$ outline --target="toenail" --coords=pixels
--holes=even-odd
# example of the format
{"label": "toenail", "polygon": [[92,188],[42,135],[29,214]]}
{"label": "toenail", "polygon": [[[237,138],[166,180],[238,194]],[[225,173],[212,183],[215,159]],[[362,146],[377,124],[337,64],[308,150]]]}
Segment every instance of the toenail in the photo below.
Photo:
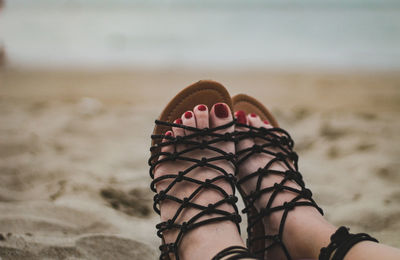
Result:
{"label": "toenail", "polygon": [[258,116],[254,113],[251,113],[250,116],[254,118]]}
{"label": "toenail", "polygon": [[184,116],[187,120],[188,119],[192,118],[192,112],[188,111],[189,112],[185,112]]}
{"label": "toenail", "polygon": [[206,111],[207,107],[204,105],[199,105],[198,108],[199,111]]}
{"label": "toenail", "polygon": [[179,118],[175,120],[175,123],[178,124],[183,124],[182,120],[183,119]]}
{"label": "toenail", "polygon": [[228,117],[228,109],[226,105],[221,103],[219,103],[214,106],[215,115],[219,118],[224,118]]}
{"label": "toenail", "polygon": [[262,121],[266,124],[269,124],[269,121],[267,120]]}
{"label": "toenail", "polygon": [[238,110],[235,114],[236,119],[237,117],[237,122],[241,124],[246,124],[246,116],[244,111],[239,110],[239,112]]}
{"label": "toenail", "polygon": [[165,134],[165,136],[172,136],[172,132],[171,131],[167,131]]}

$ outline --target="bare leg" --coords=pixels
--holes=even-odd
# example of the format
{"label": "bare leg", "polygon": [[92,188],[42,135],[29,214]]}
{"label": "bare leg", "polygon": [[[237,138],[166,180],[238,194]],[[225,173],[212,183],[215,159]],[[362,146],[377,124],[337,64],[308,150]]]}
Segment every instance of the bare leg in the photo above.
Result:
{"label": "bare leg", "polygon": [[[290,211],[286,220],[283,235],[283,241],[293,259],[317,259],[321,248],[327,246],[330,242],[330,238],[337,228],[331,224],[313,207],[296,207]],[[365,241],[355,245],[346,255],[345,260],[362,259],[400,259],[400,250],[372,242]],[[259,168],[265,166],[273,157],[267,154],[262,153],[260,154],[254,154],[240,166],[238,178],[240,179],[249,174],[255,172]],[[235,115],[240,123],[244,123],[256,127],[273,128],[268,122],[263,122],[256,114],[246,115],[242,112],[237,112]],[[269,228],[264,232],[267,234],[277,234],[283,211],[278,211],[263,219],[264,226]],[[272,206],[283,205],[284,202],[288,202],[294,198],[297,194],[286,190],[280,192],[273,202]],[[263,178],[261,188],[271,187],[276,183],[282,182],[283,176],[271,174]],[[283,252],[278,246],[270,249],[266,257],[269,259],[287,259]],[[246,139],[238,143],[237,151],[264,142],[258,139]],[[259,198],[255,204],[256,208],[260,210],[266,206],[272,193],[266,193]],[[255,190],[257,178],[253,178],[243,184],[246,195]],[[286,171],[287,167],[282,163],[276,162],[269,168],[281,171]],[[284,185],[299,189],[299,185],[292,181]]]}
{"label": "bare leg", "polygon": [[[207,224],[189,231],[183,238],[178,248],[180,259],[210,259],[223,249],[233,245],[244,246],[243,242],[236,226],[232,221],[219,221],[221,222]],[[197,106],[191,111],[184,113],[181,118],[176,120],[176,123],[199,128],[214,127],[225,124],[232,121],[232,116],[227,104],[215,104],[209,113],[207,107],[201,105]],[[155,178],[168,174],[175,174],[191,166],[194,162],[178,161],[169,161],[161,164],[155,169]],[[194,198],[192,202],[201,205],[206,206],[211,203],[214,203],[222,199],[222,194],[212,189],[205,189]],[[189,197],[199,185],[183,181],[175,184],[170,194],[181,199]],[[207,179],[212,179],[222,173],[211,168],[205,167],[201,167],[193,170],[186,176],[203,181]],[[165,221],[174,216],[177,211],[179,204],[171,200],[164,200],[161,205],[161,220]],[[183,209],[176,222],[180,224],[189,219],[199,212],[199,210],[191,207]],[[186,155],[192,158],[200,159],[203,157],[211,157],[216,156],[214,151],[197,149]],[[175,241],[178,235],[178,229],[173,229],[164,233],[164,239],[166,243],[171,243]],[[214,145],[225,151],[234,153],[235,149],[233,142],[221,142]],[[215,161],[215,165],[223,168],[228,172],[234,173],[233,166],[225,160]],[[165,134],[175,136],[183,136],[191,133],[181,128],[174,128]],[[220,180],[216,184],[225,190],[228,194],[232,194],[232,190],[229,184],[225,180]],[[157,184],[157,192],[163,191],[172,180],[169,179]],[[169,146],[163,147],[162,152],[173,152],[175,148],[178,151],[186,148],[182,145],[177,147]],[[226,211],[235,212],[231,205],[223,204],[217,208]],[[201,217],[198,221],[204,220],[213,217],[213,215],[206,215]],[[233,132],[234,126],[220,131],[225,132]]]}

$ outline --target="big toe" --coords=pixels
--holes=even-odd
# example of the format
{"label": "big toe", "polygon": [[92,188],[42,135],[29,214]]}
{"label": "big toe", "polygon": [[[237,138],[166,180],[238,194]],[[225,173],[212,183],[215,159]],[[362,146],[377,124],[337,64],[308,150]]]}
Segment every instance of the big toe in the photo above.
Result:
{"label": "big toe", "polygon": [[[210,112],[210,125],[213,129],[214,128],[230,123],[233,119],[231,111],[228,105],[224,103],[216,103],[212,108]],[[219,146],[224,150],[229,153],[234,153],[234,143],[232,142],[228,142],[231,140],[226,140],[226,142],[220,142],[214,145]],[[221,129],[215,131],[215,133],[219,134],[232,133],[234,130],[234,126],[232,123],[232,126],[224,127]]]}
{"label": "big toe", "polygon": [[[236,150],[239,151],[243,150],[249,147],[254,145],[254,141],[253,138],[240,138],[236,146]],[[249,125],[249,123],[246,115],[244,111],[240,110],[235,112],[235,116],[238,124]],[[244,132],[249,130],[249,129],[243,126],[237,126],[236,130],[237,129],[240,132]]]}
{"label": "big toe", "polygon": [[[233,117],[232,118],[232,114],[228,105],[224,103],[216,103],[212,108],[210,114],[210,126],[214,128],[228,123],[232,121]],[[232,126],[219,130],[220,133],[227,132],[233,132],[234,127]]]}

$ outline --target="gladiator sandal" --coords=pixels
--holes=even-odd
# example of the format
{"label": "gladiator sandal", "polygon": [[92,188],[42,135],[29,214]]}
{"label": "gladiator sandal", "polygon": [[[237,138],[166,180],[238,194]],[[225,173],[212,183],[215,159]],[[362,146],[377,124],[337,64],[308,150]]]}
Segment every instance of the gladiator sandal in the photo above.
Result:
{"label": "gladiator sandal", "polygon": [[356,244],[363,241],[370,241],[377,242],[379,241],[365,233],[350,234],[347,227],[341,226],[331,237],[331,241],[329,245],[325,247],[320,250],[319,260],[343,260],[346,255],[351,248]]}
{"label": "gladiator sandal", "polygon": [[[285,222],[290,211],[299,206],[309,206],[314,207],[323,215],[323,211],[317,205],[312,198],[312,192],[306,188],[301,175],[298,169],[298,156],[293,150],[294,143],[289,134],[284,130],[280,128],[276,120],[262,104],[255,99],[246,95],[241,94],[233,97],[234,111],[243,111],[246,113],[255,113],[259,115],[262,120],[267,120],[272,124],[273,128],[257,128],[244,124],[236,123],[236,126],[245,130],[235,131],[235,141],[239,142],[245,139],[252,139],[257,138],[264,141],[262,145],[257,145],[235,152],[239,159],[237,161],[237,168],[254,154],[260,153],[264,153],[273,157],[264,167],[260,168],[255,172],[251,173],[237,181],[237,187],[243,199],[245,206],[243,213],[247,213],[248,219],[248,226],[247,230],[248,234],[247,245],[251,253],[260,258],[264,259],[266,251],[274,247],[280,247],[284,253],[287,259],[292,259],[287,248],[283,242],[283,233],[285,226]],[[265,229],[262,219],[278,211],[283,211],[279,226],[278,233],[270,235],[265,234]],[[278,206],[271,206],[278,194],[284,191],[289,191],[297,195],[293,199]],[[261,189],[262,179],[271,174],[280,175],[284,177],[280,183],[276,183],[270,187]],[[241,186],[252,178],[257,178],[257,184],[255,190],[248,194],[245,193]],[[263,209],[258,211],[254,204],[264,193],[271,193],[269,200]],[[284,171],[269,169],[276,161],[285,164],[288,170]],[[302,188],[298,189],[285,185],[288,181],[292,181],[298,184]],[[304,199],[307,201],[298,201]]]}
{"label": "gladiator sandal", "polygon": [[[223,86],[215,82],[209,81],[201,81],[188,87],[182,91],[168,104],[155,124],[156,124],[152,137],[151,156],[149,160],[151,181],[151,189],[157,193],[156,184],[167,179],[172,180],[168,187],[155,195],[153,208],[160,215],[160,206],[163,201],[169,200],[181,204],[173,217],[156,225],[158,236],[164,241],[159,248],[161,252],[160,259],[170,259],[172,255],[175,259],[179,259],[179,247],[187,232],[211,223],[229,221],[234,222],[240,233],[239,224],[241,220],[236,204],[237,200],[235,194],[235,178],[233,172],[228,172],[214,164],[218,161],[225,160],[235,166],[236,158],[233,153],[228,153],[214,146],[217,142],[234,142],[231,133],[221,134],[215,132],[230,127],[235,123],[233,121],[219,127],[202,129],[171,123],[183,113],[198,104],[203,104],[209,107],[217,103],[224,102],[232,109],[230,96]],[[170,161],[192,162],[191,166],[182,171],[154,178],[154,172],[157,165]],[[218,253],[213,259],[240,259],[244,257],[250,257],[249,251],[245,248],[236,246],[227,248]],[[206,189],[212,189],[221,194],[223,198],[214,204],[200,205],[193,202],[194,197]],[[195,183],[197,187],[190,196],[182,199],[171,195],[171,190],[179,182]],[[199,167],[206,167],[211,168],[221,173],[216,177],[202,181],[188,177],[188,173]],[[199,159],[192,158],[187,154],[198,149],[214,151],[217,156]],[[178,223],[177,219],[185,208],[193,208],[200,211],[184,223]],[[163,134],[172,127],[181,128],[192,131],[190,135],[175,137]],[[179,152],[161,152],[162,146],[185,144],[189,147]],[[163,237],[164,232],[174,229],[179,231],[175,241],[171,243],[165,243]],[[215,183],[222,181],[229,184],[232,188],[233,193],[229,194]],[[224,204],[232,205],[234,213],[218,209],[218,207]],[[197,137],[208,137],[206,141],[198,141]],[[211,216],[204,220],[199,220],[202,216]]]}

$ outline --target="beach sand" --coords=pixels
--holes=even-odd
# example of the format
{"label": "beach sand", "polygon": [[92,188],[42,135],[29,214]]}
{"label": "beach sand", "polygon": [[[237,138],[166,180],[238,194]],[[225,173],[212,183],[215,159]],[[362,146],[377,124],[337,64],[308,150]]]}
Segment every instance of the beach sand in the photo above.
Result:
{"label": "beach sand", "polygon": [[[149,188],[150,180],[147,163],[151,133],[154,120],[169,100],[182,88],[200,79],[214,79],[225,85],[232,95],[242,92],[255,96],[269,107],[282,126],[291,133],[296,143],[295,147],[300,156],[300,169],[316,200],[325,211],[326,217],[336,225],[347,225],[355,232],[368,232],[384,243],[400,248],[400,138],[400,74],[392,73],[349,72],[344,73],[251,71],[228,71],[200,72],[180,70],[157,71],[32,71],[5,69],[0,71],[0,259],[157,259],[159,240],[154,231],[159,216],[152,212],[152,193]],[[246,234],[243,221],[242,234]]]}

